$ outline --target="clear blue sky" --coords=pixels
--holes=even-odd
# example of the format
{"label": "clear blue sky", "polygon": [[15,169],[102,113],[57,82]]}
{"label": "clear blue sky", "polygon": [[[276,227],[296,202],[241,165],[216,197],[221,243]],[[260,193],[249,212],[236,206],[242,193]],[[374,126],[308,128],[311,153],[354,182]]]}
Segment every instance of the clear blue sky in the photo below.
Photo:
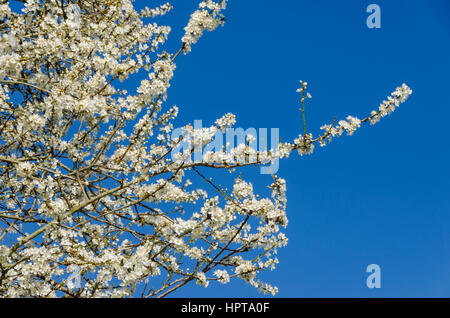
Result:
{"label": "clear blue sky", "polygon": [[[400,84],[407,83],[414,91],[412,97],[391,116],[372,127],[366,126],[351,137],[343,137],[309,157],[292,156],[282,162],[278,174],[288,181],[288,246],[279,252],[280,263],[275,271],[264,273],[263,277],[279,287],[278,297],[450,297],[450,230],[449,144],[448,124],[450,120],[450,4],[447,0],[297,1],[230,0],[226,25],[213,33],[206,34],[189,55],[180,57],[168,103],[179,105],[181,112],[177,122],[181,125],[199,119],[211,123],[226,112],[236,113],[239,127],[278,127],[284,140],[294,138],[300,131],[301,125],[296,88],[300,79],[308,81],[313,98],[307,109],[309,129],[316,134],[322,124],[331,122],[335,116],[342,119],[349,114],[364,117]],[[178,297],[255,297],[262,296],[244,282],[238,281],[229,285],[212,284],[206,289],[193,284],[174,294]],[[183,27],[198,1],[173,1],[175,9],[165,21],[177,23],[170,40],[175,49]],[[382,12],[382,28],[378,30],[366,28],[366,7],[372,3],[380,4]],[[365,267],[373,263],[380,264],[382,273],[381,289],[367,289]],[[245,178],[253,178],[260,189],[270,182],[270,176],[259,176],[257,168],[245,171]]]}

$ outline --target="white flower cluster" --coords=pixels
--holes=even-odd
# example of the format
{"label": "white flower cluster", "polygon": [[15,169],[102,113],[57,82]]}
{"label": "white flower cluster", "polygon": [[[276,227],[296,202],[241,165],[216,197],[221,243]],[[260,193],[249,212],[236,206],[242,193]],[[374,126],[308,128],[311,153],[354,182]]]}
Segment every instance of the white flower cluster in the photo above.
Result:
{"label": "white flower cluster", "polygon": [[218,129],[222,131],[223,133],[228,128],[230,128],[235,125],[236,121],[236,118],[234,114],[229,113],[216,120],[215,123]]}
{"label": "white flower cluster", "polygon": [[208,288],[209,282],[207,280],[206,276],[204,272],[199,272],[195,274],[196,280],[196,282],[197,284],[202,286],[206,288],[207,286]]}
{"label": "white flower cluster", "polygon": [[314,150],[313,135],[311,134],[307,134],[305,135],[299,135],[294,141],[294,146],[297,148],[298,154],[302,156],[312,154]]}
{"label": "white flower cluster", "polygon": [[301,102],[304,103],[306,99],[307,98],[311,99],[312,97],[312,95],[308,92],[306,92],[308,84],[309,83],[301,80],[300,81],[300,85],[301,85],[297,90],[297,92],[302,94],[302,97]]}
{"label": "white flower cluster", "polygon": [[173,7],[170,3],[166,3],[159,6],[160,7],[152,8],[146,7],[140,12],[140,16],[144,18],[154,18],[158,16],[162,16],[167,14],[167,13],[173,9]]}
{"label": "white flower cluster", "polygon": [[230,282],[230,277],[227,271],[225,270],[216,270],[214,273],[214,274],[217,278],[219,282],[223,284],[228,284],[226,283]]}
{"label": "white flower cluster", "polygon": [[222,0],[218,3],[211,0],[205,0],[200,3],[199,7],[200,9],[194,12],[191,16],[187,26],[185,28],[185,34],[182,39],[184,46],[184,53],[190,53],[192,44],[195,44],[203,34],[205,30],[209,31],[213,31],[219,26],[224,24],[224,17],[221,11],[226,9],[227,0]]}
{"label": "white flower cluster", "polygon": [[8,15],[9,15],[11,11],[9,5],[9,3],[7,2],[5,3],[0,4],[0,19],[2,19]]}
{"label": "white flower cluster", "polygon": [[338,131],[342,131],[344,130],[346,131],[348,135],[353,135],[355,131],[359,128],[360,128],[361,122],[362,121],[357,118],[352,116],[349,116],[348,115],[347,120],[341,120],[339,121]]}
{"label": "white flower cluster", "polygon": [[406,84],[404,84],[397,88],[387,100],[382,102],[379,107],[378,111],[373,110],[369,119],[370,119],[371,124],[374,124],[381,120],[384,117],[390,114],[395,111],[395,110],[400,104],[405,102],[412,93],[412,91]]}
{"label": "white flower cluster", "polygon": [[387,100],[382,102],[378,111],[372,111],[370,116],[362,120],[353,116],[349,116],[344,120],[340,120],[336,126],[330,125],[325,125],[320,128],[326,132],[320,139],[319,141],[322,146],[326,145],[326,141],[331,141],[333,137],[339,137],[345,132],[349,135],[353,135],[356,130],[361,127],[361,123],[368,121],[372,124],[376,123],[386,116],[392,113],[400,104],[405,102],[412,93],[412,90],[405,84],[399,87],[389,96]]}

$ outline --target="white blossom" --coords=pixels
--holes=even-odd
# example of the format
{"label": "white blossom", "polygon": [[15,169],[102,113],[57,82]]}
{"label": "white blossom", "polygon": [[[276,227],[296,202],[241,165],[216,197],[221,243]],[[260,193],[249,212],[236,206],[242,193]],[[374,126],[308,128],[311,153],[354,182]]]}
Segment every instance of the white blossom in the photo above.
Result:
{"label": "white blossom", "polygon": [[191,16],[187,26],[185,28],[185,34],[182,39],[184,46],[184,52],[188,54],[191,50],[191,46],[196,43],[203,34],[205,30],[209,31],[213,31],[219,26],[224,24],[224,17],[221,13],[222,10],[226,9],[227,0],[222,0],[217,3],[211,0],[203,0],[199,6],[199,10],[196,10]]}
{"label": "white blossom", "polygon": [[214,273],[214,274],[218,279],[219,282],[223,284],[227,284],[230,280],[230,278],[228,272],[225,270],[216,270]]}

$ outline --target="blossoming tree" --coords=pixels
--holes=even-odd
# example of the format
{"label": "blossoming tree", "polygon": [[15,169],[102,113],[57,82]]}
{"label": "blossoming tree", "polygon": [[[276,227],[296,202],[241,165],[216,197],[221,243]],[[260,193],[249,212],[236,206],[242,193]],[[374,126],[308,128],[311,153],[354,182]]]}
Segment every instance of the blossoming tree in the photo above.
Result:
{"label": "blossoming tree", "polygon": [[[231,191],[219,186],[208,175],[213,168],[234,171],[238,167],[267,165],[296,151],[301,155],[311,154],[316,144],[324,145],[345,133],[350,135],[364,123],[374,123],[394,111],[412,92],[406,85],[400,87],[372,113],[363,119],[352,117],[323,126],[321,135],[314,136],[305,130],[293,142],[280,142],[275,149],[257,150],[246,143],[205,153],[201,160],[193,161],[190,155],[208,145],[217,132],[226,130],[235,124],[235,116],[227,113],[210,127],[198,129],[186,124],[181,138],[170,138],[178,107],[167,108],[165,101],[179,54],[188,54],[205,31],[211,31],[223,24],[227,1],[203,0],[192,14],[177,52],[169,52],[163,49],[171,28],[154,23],[155,17],[164,15],[173,8],[169,4],[137,11],[130,0],[26,0],[21,13],[11,10],[9,1],[0,1],[0,297],[121,297],[126,296],[163,297],[192,281],[205,286],[214,280],[224,284],[235,278],[241,278],[265,293],[276,294],[277,288],[258,280],[258,272],[276,266],[276,250],[288,243],[281,229],[287,225],[285,181],[272,174],[271,197],[262,197],[254,193],[252,183],[236,176]],[[132,93],[120,87],[119,82],[133,78],[138,72],[147,74]],[[299,91],[304,116],[305,103],[310,96],[305,82],[301,82]],[[180,143],[188,144],[181,152],[173,153]],[[191,175],[201,182],[192,185]]]}

